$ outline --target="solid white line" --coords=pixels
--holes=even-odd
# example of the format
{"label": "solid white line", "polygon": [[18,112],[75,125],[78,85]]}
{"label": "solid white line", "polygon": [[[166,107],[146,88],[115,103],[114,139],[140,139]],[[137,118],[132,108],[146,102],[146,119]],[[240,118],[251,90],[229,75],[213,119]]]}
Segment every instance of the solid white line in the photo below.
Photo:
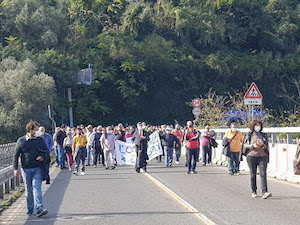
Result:
{"label": "solid white line", "polygon": [[195,217],[203,223],[207,225],[217,225],[203,214],[198,211],[197,209],[180,197],[178,195],[163,184],[148,173],[144,173],[145,176],[147,177],[163,190],[173,199],[175,200],[182,206],[189,211],[192,212]]}

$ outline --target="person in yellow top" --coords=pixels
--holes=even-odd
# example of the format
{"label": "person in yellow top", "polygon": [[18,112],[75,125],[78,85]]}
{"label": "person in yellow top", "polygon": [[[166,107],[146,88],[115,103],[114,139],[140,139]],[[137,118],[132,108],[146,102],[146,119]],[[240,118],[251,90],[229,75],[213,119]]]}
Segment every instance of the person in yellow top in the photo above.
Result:
{"label": "person in yellow top", "polygon": [[72,146],[73,156],[75,163],[73,174],[78,175],[80,163],[80,160],[82,164],[81,167],[81,171],[80,175],[85,175],[85,165],[86,153],[86,149],[87,139],[83,132],[81,128],[80,127],[76,129],[76,131],[77,135],[74,137]]}
{"label": "person in yellow top", "polygon": [[227,172],[231,175],[239,175],[240,173],[239,168],[240,162],[239,157],[240,159],[240,154],[241,148],[243,141],[243,136],[241,132],[237,130],[237,124],[233,122],[232,124],[231,122],[231,130],[226,133],[225,138],[227,138],[229,143],[230,143],[230,151],[228,154],[228,166],[229,172]]}

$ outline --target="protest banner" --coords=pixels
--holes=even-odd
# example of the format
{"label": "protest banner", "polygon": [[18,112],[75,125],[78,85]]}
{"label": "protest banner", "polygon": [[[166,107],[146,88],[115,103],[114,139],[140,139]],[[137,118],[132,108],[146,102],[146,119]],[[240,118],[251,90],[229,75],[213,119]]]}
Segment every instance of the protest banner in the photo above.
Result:
{"label": "protest banner", "polygon": [[147,152],[149,160],[149,161],[157,157],[158,156],[163,154],[163,150],[161,144],[160,138],[159,136],[159,132],[157,131],[150,135],[150,141],[148,143],[148,147]]}
{"label": "protest banner", "polygon": [[118,165],[135,165],[136,161],[136,153],[135,144],[125,142],[117,140],[116,142],[115,140],[115,148],[116,158]]}

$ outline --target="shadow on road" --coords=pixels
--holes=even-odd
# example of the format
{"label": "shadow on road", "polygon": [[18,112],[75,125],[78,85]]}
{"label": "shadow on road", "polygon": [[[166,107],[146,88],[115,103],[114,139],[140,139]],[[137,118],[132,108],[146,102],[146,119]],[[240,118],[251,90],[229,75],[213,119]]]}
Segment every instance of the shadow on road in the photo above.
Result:
{"label": "shadow on road", "polygon": [[[58,213],[64,198],[64,196],[68,187],[72,173],[66,170],[62,170],[57,176],[43,196],[43,201],[44,207],[48,209],[48,215],[40,219],[47,219],[52,217],[56,217]],[[32,225],[33,222],[37,220],[37,218],[28,218],[24,225]],[[52,223],[47,223],[47,225],[49,225],[54,224],[55,220],[53,220]]]}

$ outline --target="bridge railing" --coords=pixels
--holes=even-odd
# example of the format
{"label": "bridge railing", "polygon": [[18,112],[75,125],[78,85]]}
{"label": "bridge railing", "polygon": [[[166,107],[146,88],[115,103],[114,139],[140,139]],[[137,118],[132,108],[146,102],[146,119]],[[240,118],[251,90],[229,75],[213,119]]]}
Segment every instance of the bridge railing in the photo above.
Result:
{"label": "bridge railing", "polygon": [[[294,161],[298,145],[297,140],[292,138],[293,134],[300,134],[300,127],[289,127],[279,128],[264,128],[263,132],[267,133],[270,138],[269,146],[270,156],[270,160],[268,166],[268,176],[276,178],[291,181],[296,183],[300,183],[300,176],[294,174]],[[230,129],[214,129],[217,135],[218,148],[213,149],[212,156],[212,162],[220,165],[227,166],[227,157],[222,154],[223,147],[222,144],[222,140],[226,132]],[[250,171],[246,161],[245,156],[240,165],[240,170]],[[279,142],[278,138],[278,134],[287,136],[285,137],[286,143]],[[244,134],[248,133],[251,130],[247,129],[238,129]],[[202,151],[200,154],[202,155]]]}
{"label": "bridge railing", "polygon": [[15,187],[20,185],[23,181],[21,176],[17,177],[14,177],[14,172],[12,164],[13,164],[13,160],[14,150],[16,143],[8,143],[10,144],[6,144],[0,145],[0,199],[4,199],[4,193],[8,194],[13,190],[15,190]]}

